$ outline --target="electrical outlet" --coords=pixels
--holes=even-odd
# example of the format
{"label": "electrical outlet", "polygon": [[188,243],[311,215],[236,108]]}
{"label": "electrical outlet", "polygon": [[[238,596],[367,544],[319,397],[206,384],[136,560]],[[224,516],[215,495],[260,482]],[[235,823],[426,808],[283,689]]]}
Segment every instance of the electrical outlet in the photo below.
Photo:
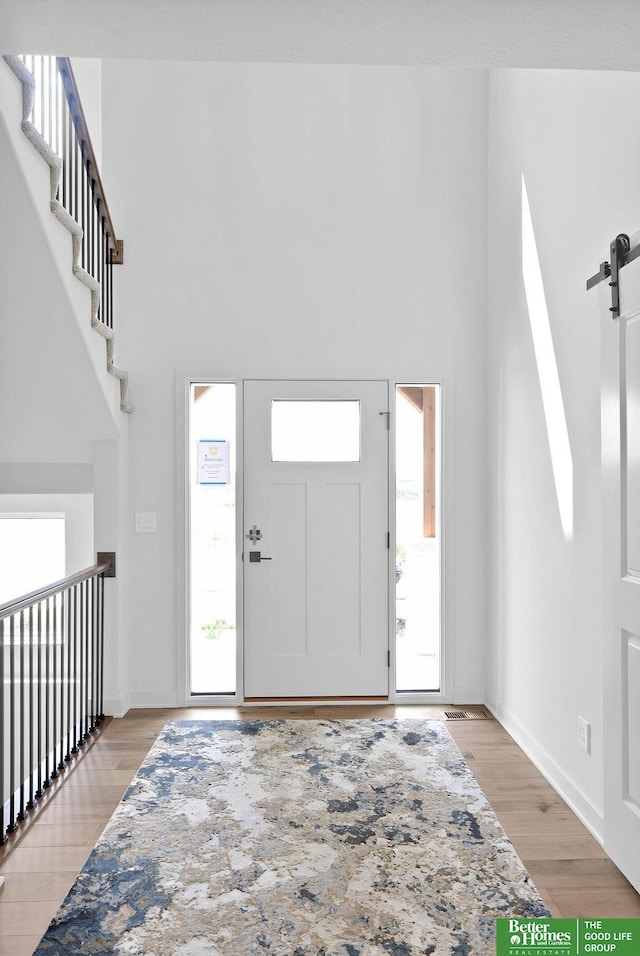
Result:
{"label": "electrical outlet", "polygon": [[589,722],[583,718],[579,717],[578,720],[578,745],[588,754],[590,754],[590,732],[591,730]]}

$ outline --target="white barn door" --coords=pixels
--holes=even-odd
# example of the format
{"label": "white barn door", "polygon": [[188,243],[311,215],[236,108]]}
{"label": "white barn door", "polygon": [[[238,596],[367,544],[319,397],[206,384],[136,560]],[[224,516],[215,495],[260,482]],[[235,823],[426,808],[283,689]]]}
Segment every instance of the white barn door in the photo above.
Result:
{"label": "white barn door", "polygon": [[389,591],[388,510],[388,387],[386,381],[340,382],[246,381],[244,388],[244,652],[245,698],[388,696],[388,595]]}
{"label": "white barn door", "polygon": [[639,258],[625,266],[620,275],[620,316],[612,315],[610,290],[605,281],[600,286],[602,321],[602,430],[604,614],[604,803],[605,851],[640,892],[640,262]]}

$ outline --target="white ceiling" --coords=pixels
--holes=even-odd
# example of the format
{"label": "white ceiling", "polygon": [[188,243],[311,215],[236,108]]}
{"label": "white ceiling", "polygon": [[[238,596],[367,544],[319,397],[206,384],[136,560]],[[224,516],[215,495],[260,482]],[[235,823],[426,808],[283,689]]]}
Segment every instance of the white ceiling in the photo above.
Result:
{"label": "white ceiling", "polygon": [[407,0],[107,0],[0,0],[0,48],[3,53],[52,53],[76,56],[262,62],[384,64],[429,64],[455,66],[640,70],[640,2],[636,0]]}

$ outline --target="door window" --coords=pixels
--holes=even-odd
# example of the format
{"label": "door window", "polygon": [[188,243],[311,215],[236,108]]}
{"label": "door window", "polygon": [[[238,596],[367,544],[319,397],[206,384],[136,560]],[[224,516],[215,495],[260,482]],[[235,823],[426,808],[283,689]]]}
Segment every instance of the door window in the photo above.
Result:
{"label": "door window", "polygon": [[356,400],[273,400],[271,406],[272,462],[354,462],[360,460],[360,402]]}

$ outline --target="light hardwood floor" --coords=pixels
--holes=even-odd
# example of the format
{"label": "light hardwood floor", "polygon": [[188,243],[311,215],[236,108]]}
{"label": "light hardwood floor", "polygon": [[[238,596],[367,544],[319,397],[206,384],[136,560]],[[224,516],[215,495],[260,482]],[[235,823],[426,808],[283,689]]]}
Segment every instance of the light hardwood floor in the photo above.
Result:
{"label": "light hardwood floor", "polygon": [[[68,773],[68,779],[36,809],[0,853],[0,873],[7,881],[0,895],[0,956],[30,956],[91,850],[103,828],[165,721],[179,718],[234,719],[385,717],[441,717],[441,707],[325,706],[131,711],[125,718],[111,720]],[[447,726],[529,872],[539,892],[554,916],[575,917],[640,917],[640,897],[608,858],[597,842],[499,724],[493,720],[447,721]]]}

